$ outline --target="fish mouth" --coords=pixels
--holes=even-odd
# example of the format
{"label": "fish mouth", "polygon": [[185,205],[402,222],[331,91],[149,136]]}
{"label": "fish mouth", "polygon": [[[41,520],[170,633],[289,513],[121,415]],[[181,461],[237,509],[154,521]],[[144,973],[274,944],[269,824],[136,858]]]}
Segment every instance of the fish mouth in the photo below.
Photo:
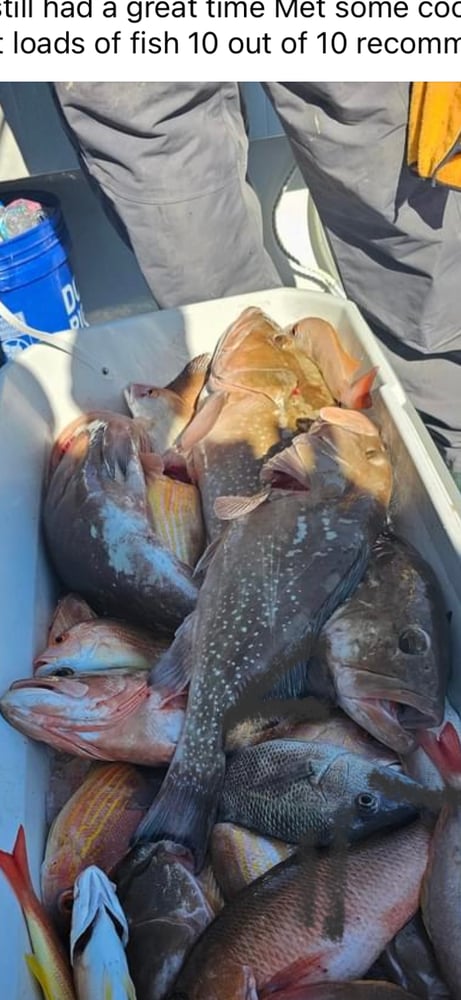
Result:
{"label": "fish mouth", "polygon": [[352,719],[379,741],[400,754],[407,754],[414,750],[418,744],[417,735],[404,728],[399,719],[399,704],[390,700],[375,698],[354,698],[339,696],[338,700],[341,707]]}
{"label": "fish mouth", "polygon": [[46,678],[40,677],[40,679],[32,678],[21,679],[14,682],[7,693],[22,690],[36,691],[45,690],[53,692],[55,694],[67,695],[72,697],[81,699],[88,692],[88,686],[80,681],[71,681],[66,683],[60,678],[51,676]]}
{"label": "fish mouth", "polygon": [[443,717],[443,701],[439,701],[428,696],[427,692],[420,692],[397,681],[383,674],[373,673],[356,669],[344,671],[340,668],[335,677],[338,696],[353,700],[392,703],[398,716],[400,724],[405,728],[409,730],[434,727],[441,724]]}
{"label": "fish mouth", "polygon": [[71,662],[66,659],[65,655],[58,651],[46,651],[34,659],[33,663],[34,677],[43,677],[48,675],[65,676],[70,676],[75,674],[75,670]]}

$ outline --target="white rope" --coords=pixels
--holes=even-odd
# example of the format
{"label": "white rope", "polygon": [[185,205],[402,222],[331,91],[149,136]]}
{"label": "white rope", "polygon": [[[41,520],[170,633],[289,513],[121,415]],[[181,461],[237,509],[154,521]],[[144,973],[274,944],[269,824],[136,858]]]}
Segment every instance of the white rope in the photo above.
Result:
{"label": "white rope", "polygon": [[[279,190],[272,212],[272,228],[275,241],[280,250],[290,262],[294,274],[312,281],[320,285],[325,291],[343,299],[348,298],[342,286],[330,273],[323,269],[309,267],[292,254],[284,242],[280,233],[279,222],[282,199],[297,168],[295,163],[288,173]],[[308,222],[306,218],[306,228],[308,228]],[[311,231],[312,238],[312,227],[309,227]]]}
{"label": "white rope", "polygon": [[64,330],[51,334],[38,330],[26,324],[10,311],[0,299],[0,317],[10,326],[16,330],[21,334],[25,334],[30,336],[37,340],[40,344],[51,347],[64,353],[71,357],[75,357],[82,363],[86,365],[96,372],[101,373],[107,377],[109,373],[108,369],[99,367],[89,360],[85,353],[73,345],[68,346],[56,339],[62,334],[76,332],[72,329]]}

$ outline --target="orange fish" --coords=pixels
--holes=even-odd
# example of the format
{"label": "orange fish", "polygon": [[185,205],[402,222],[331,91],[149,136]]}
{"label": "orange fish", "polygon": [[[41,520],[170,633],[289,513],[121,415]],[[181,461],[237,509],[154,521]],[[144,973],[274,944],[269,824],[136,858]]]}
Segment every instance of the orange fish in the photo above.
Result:
{"label": "orange fish", "polygon": [[184,691],[175,696],[167,689],[158,689],[149,685],[147,671],[122,672],[118,670],[106,675],[82,675],[78,678],[53,676],[16,681],[0,700],[0,711],[10,724],[26,735],[65,752],[92,759],[124,761],[149,766],[159,766],[170,761],[182,728],[186,698]]}
{"label": "orange fish", "polygon": [[301,983],[307,985],[320,981],[336,981],[362,978],[387,943],[417,911],[421,884],[427,863],[430,834],[421,823],[417,822],[392,833],[368,839],[345,852],[310,850],[300,851],[271,869],[232,899],[203,933],[188,956],[175,985],[176,993],[192,1000],[245,1000],[255,997],[266,1000]]}
{"label": "orange fish", "polygon": [[188,363],[174,380],[164,387],[159,387],[136,383],[130,384],[124,393],[126,402],[133,417],[146,421],[149,428],[149,433],[156,450],[161,454],[171,446],[193,415],[198,398],[205,384],[211,355],[202,354]]}
{"label": "orange fish", "polygon": [[116,669],[136,670],[148,669],[154,665],[170,645],[169,640],[118,620],[92,618],[88,621],[82,621],[57,635],[54,640],[34,661],[34,671],[37,676],[45,676],[49,674],[72,674],[105,672]]}
{"label": "orange fish", "polygon": [[344,406],[356,409],[368,409],[372,404],[370,392],[378,370],[375,366],[361,376],[357,375],[362,364],[344,349],[333,326],[323,319],[316,317],[310,317],[301,320],[291,327],[291,332],[295,343],[301,346],[318,367],[335,400]]}
{"label": "orange fish", "polygon": [[76,878],[87,866],[96,865],[108,874],[129,848],[130,839],[147,806],[149,792],[147,782],[135,767],[126,763],[93,764],[83,783],[66,804],[54,821],[49,832],[41,874],[41,883],[43,903],[56,922],[67,923],[72,899],[72,887]]}
{"label": "orange fish", "polygon": [[31,879],[28,862],[24,828],[20,825],[12,854],[0,850],[0,868],[10,884],[23,911],[34,953],[25,957],[30,970],[38,981],[47,1000],[75,1000],[71,971],[62,946],[58,939],[55,931],[34,890]]}

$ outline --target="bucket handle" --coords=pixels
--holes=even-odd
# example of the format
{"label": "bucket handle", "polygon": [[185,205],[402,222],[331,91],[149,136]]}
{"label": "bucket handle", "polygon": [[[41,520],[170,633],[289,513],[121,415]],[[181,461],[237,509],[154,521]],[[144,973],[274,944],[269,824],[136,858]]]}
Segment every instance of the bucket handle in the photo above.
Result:
{"label": "bucket handle", "polygon": [[112,379],[112,377],[107,366],[100,368],[90,361],[85,353],[75,346],[69,347],[61,343],[57,343],[55,338],[61,333],[75,332],[69,329],[50,334],[38,330],[24,323],[6,307],[0,298],[0,317],[4,319],[8,324],[18,330],[18,332],[32,336],[43,345],[51,347],[78,359],[81,363],[86,365],[98,373],[103,375],[107,378]]}

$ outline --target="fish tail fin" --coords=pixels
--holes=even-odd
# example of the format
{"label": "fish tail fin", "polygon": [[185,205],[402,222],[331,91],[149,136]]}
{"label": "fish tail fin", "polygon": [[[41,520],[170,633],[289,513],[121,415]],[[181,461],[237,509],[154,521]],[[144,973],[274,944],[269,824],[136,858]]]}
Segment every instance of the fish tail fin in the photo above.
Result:
{"label": "fish tail fin", "polygon": [[346,384],[341,392],[340,401],[342,405],[354,409],[369,409],[372,405],[371,390],[378,371],[378,367],[374,367],[351,383]]}
{"label": "fish tail fin", "polygon": [[173,762],[155,800],[138,827],[133,838],[134,843],[167,840],[183,845],[191,851],[194,857],[196,873],[202,869],[211,832],[215,819],[219,797],[224,780],[225,768],[225,758],[223,752],[219,750],[203,764],[195,774],[188,773]]}
{"label": "fish tail fin", "polygon": [[26,848],[24,828],[20,824],[12,853],[0,850],[0,869],[3,873],[8,881],[23,909],[26,909],[32,901],[38,902],[31,880]]}
{"label": "fish tail fin", "polygon": [[433,732],[428,731],[422,732],[419,738],[422,747],[438,769],[442,777],[449,782],[452,778],[461,776],[461,743],[457,731],[451,722],[446,722],[438,736]]}

